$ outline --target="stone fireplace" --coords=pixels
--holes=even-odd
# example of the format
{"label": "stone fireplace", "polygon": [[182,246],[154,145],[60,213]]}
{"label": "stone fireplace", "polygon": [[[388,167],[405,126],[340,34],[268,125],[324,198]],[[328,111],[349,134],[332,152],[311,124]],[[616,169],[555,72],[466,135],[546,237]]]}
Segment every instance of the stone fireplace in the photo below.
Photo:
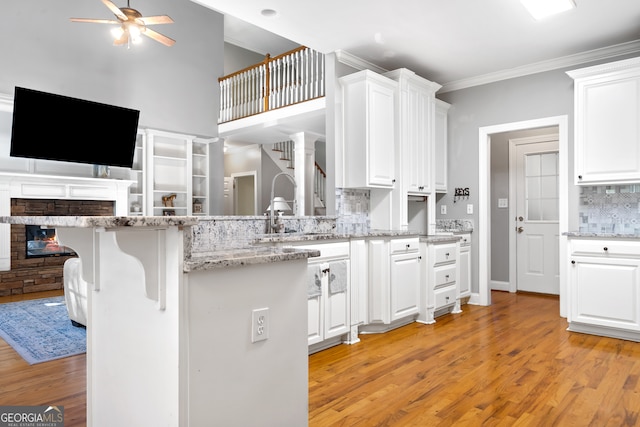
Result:
{"label": "stone fireplace", "polygon": [[[71,256],[63,256],[27,258],[26,251],[26,225],[11,225],[11,247],[10,251],[11,267],[10,271],[0,271],[0,296],[19,294],[59,289],[63,289],[63,264]],[[95,216],[114,215],[114,201],[79,200],[33,199],[11,199],[11,216]]]}

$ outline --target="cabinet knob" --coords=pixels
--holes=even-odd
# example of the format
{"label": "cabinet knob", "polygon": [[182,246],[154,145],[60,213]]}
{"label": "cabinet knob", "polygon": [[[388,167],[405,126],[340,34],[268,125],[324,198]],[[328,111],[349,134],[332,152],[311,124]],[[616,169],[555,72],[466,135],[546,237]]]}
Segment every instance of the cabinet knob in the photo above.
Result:
{"label": "cabinet knob", "polygon": [[605,252],[608,251],[608,247],[604,247],[603,249]]}
{"label": "cabinet knob", "polygon": [[578,175],[578,179],[582,179],[582,175]]}
{"label": "cabinet knob", "polygon": [[445,253],[445,256],[448,258],[450,255],[450,253]]}
{"label": "cabinet knob", "polygon": [[423,258],[420,256],[419,255],[418,260],[421,260]]}
{"label": "cabinet knob", "polygon": [[449,280],[449,277],[451,276],[447,275],[445,277],[446,280]]}
{"label": "cabinet knob", "polygon": [[573,261],[572,259],[571,264],[575,264],[576,263],[574,259]]}
{"label": "cabinet knob", "polygon": [[392,183],[395,183],[396,181],[396,179],[392,179]]}
{"label": "cabinet knob", "polygon": [[323,268],[322,273],[326,274],[330,272],[330,269],[328,268],[325,269],[324,270]]}

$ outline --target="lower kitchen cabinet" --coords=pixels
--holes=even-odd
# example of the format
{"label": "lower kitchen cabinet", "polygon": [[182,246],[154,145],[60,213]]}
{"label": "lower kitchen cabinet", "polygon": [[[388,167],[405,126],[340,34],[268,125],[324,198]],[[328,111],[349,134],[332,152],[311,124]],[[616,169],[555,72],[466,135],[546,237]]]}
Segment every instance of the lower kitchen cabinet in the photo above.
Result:
{"label": "lower kitchen cabinet", "polygon": [[375,238],[369,239],[369,310],[367,323],[360,328],[360,332],[383,332],[414,321],[419,311],[421,277],[420,273],[421,255],[419,251],[419,238]]}
{"label": "lower kitchen cabinet", "polygon": [[459,286],[460,266],[459,262],[460,256],[459,236],[445,237],[441,237],[428,239],[421,243],[421,250],[427,260],[423,270],[424,289],[422,299],[422,304],[418,322],[430,324],[435,322],[435,317],[449,312],[460,313],[460,293]]}
{"label": "lower kitchen cabinet", "polygon": [[308,342],[310,346],[310,352],[318,351],[343,341],[342,336],[350,332],[350,311],[351,307],[350,294],[350,275],[349,242],[315,244],[308,246],[298,246],[302,248],[320,250],[321,256],[316,258],[308,258]]}
{"label": "lower kitchen cabinet", "polygon": [[459,298],[461,299],[466,298],[471,296],[471,233],[460,234],[460,245],[459,268],[458,286],[459,290]]}
{"label": "lower kitchen cabinet", "polygon": [[569,330],[631,340],[640,342],[640,241],[575,239],[570,239],[570,265],[568,279],[568,312]]}

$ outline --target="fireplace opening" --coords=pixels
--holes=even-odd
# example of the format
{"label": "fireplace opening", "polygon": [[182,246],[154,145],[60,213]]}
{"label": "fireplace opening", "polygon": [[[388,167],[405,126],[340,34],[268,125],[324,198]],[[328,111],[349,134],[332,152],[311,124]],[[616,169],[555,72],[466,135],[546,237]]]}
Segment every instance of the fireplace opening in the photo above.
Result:
{"label": "fireplace opening", "polygon": [[26,235],[26,258],[48,257],[63,256],[74,256],[77,254],[72,250],[65,246],[59,245],[56,235],[56,231],[55,228],[48,228],[37,225],[26,225],[25,229]]}

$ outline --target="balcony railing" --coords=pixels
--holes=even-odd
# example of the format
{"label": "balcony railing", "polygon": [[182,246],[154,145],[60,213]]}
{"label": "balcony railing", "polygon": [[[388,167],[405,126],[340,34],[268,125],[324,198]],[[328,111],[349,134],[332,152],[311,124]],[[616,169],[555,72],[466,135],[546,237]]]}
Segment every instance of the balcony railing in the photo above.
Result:
{"label": "balcony railing", "polygon": [[223,77],[219,78],[221,102],[219,124],[321,97],[325,95],[324,72],[324,56],[320,53],[306,47],[303,46],[272,58],[268,54],[262,63],[257,64]]}

